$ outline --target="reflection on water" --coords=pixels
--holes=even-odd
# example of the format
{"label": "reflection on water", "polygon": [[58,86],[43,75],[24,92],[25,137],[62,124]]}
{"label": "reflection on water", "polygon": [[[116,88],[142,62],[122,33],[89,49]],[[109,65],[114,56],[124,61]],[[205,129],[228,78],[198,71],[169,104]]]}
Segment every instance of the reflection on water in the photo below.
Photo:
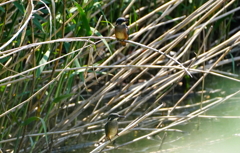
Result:
{"label": "reflection on water", "polygon": [[[240,119],[220,118],[211,119],[205,118],[193,119],[189,124],[184,127],[181,127],[182,130],[189,129],[189,135],[182,138],[183,139],[176,143],[176,145],[181,144],[179,145],[184,147],[178,150],[180,152],[193,152],[191,151],[198,152],[240,152],[240,137],[236,135],[240,132]],[[228,101],[206,113],[206,115],[227,116],[239,116],[239,112],[240,106],[238,100],[234,100],[232,101]]]}
{"label": "reflection on water", "polygon": [[[231,116],[236,118],[197,118],[192,120],[187,124],[174,127],[174,128],[179,129],[185,131],[185,133],[173,132],[167,132],[167,135],[160,151],[159,148],[160,140],[158,144],[157,141],[152,141],[152,144],[147,143],[152,146],[148,148],[145,152],[163,152],[190,153],[194,152],[205,153],[224,153],[228,152],[235,153],[240,153],[240,118],[239,114],[240,109],[239,98],[235,98],[220,105],[207,112],[205,115],[216,116]],[[134,150],[143,150],[139,148]],[[164,134],[158,134],[161,136]],[[146,141],[151,141],[149,140],[143,140]]]}
{"label": "reflection on water", "polygon": [[[209,118],[203,117],[196,118],[183,125],[175,126],[174,129],[178,129],[184,131],[184,132],[175,131],[171,132],[165,132],[167,135],[160,149],[161,138],[164,136],[164,132],[158,134],[147,140],[138,141],[138,142],[110,151],[115,153],[128,152],[157,152],[162,153],[166,152],[175,153],[223,153],[229,152],[234,153],[240,153],[240,118],[239,113],[240,109],[239,98],[235,98],[220,105],[207,112],[204,116],[232,116],[236,118]],[[118,139],[119,143],[123,143],[127,136],[123,136]]]}
{"label": "reflection on water", "polygon": [[[240,153],[240,109],[239,98],[234,98],[219,105],[197,118],[191,120],[185,124],[175,126],[170,130],[156,134],[148,139],[141,140],[131,144],[117,148],[107,152],[116,153],[130,152],[133,153],[166,153],[207,153]],[[142,135],[149,133],[149,131],[131,131],[131,132],[118,138],[115,145],[122,144]],[[89,152],[95,148],[91,147],[86,149],[79,149],[71,152]],[[88,137],[97,140],[103,135],[91,135]],[[163,135],[165,135],[164,141],[161,146],[161,142],[163,138]],[[106,148],[112,147],[111,144]]]}

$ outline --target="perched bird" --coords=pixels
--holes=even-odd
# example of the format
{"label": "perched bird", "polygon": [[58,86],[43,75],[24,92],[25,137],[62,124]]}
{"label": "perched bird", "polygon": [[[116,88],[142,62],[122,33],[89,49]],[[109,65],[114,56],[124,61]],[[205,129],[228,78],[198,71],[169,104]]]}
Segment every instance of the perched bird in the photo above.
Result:
{"label": "perched bird", "polygon": [[109,115],[108,118],[107,122],[105,126],[105,133],[107,138],[111,141],[112,138],[118,134],[118,118],[123,117],[124,119],[124,116],[120,116],[120,115],[116,113],[113,113]]}
{"label": "perched bird", "polygon": [[127,25],[126,26],[127,19],[126,19],[122,17],[121,17],[117,19],[116,22],[115,31],[115,35],[116,39],[120,41],[120,42],[124,47],[126,44],[126,42],[122,40],[126,40],[128,39],[129,31]]}

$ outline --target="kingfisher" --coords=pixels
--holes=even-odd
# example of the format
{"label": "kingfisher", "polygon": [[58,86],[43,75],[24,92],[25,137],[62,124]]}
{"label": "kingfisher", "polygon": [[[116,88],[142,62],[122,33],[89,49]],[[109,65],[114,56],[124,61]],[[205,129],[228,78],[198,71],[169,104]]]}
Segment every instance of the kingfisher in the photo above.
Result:
{"label": "kingfisher", "polygon": [[123,118],[126,116],[122,116],[116,113],[113,113],[109,115],[107,121],[107,123],[105,125],[105,132],[106,138],[110,140],[111,142],[111,139],[117,135],[118,135],[118,120],[117,122],[118,118],[122,117]]}
{"label": "kingfisher", "polygon": [[127,40],[128,38],[129,32],[127,24],[126,26],[127,19],[123,18],[125,17],[121,17],[117,19],[116,22],[115,31],[115,35],[116,39],[120,41],[120,43],[124,46],[126,46],[126,42],[122,40]]}

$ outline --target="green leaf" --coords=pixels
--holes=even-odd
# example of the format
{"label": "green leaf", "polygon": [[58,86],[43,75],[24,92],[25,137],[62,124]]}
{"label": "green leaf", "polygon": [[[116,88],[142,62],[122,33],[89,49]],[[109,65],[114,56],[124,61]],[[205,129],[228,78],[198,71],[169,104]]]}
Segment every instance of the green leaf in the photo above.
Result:
{"label": "green leaf", "polygon": [[21,124],[24,126],[25,126],[33,122],[33,121],[37,121],[40,120],[43,126],[43,128],[45,135],[46,141],[48,144],[47,130],[45,122],[42,118],[38,117],[31,117],[27,119]]}
{"label": "green leaf", "polygon": [[85,12],[82,8],[78,3],[75,3],[76,7],[77,6],[81,20],[82,21],[81,28],[80,30],[83,35],[85,34],[85,36],[89,36],[91,35],[91,31],[89,23],[87,16]]}
{"label": "green leaf", "polygon": [[13,3],[19,10],[23,15],[25,11],[25,10],[23,6],[23,5],[18,2],[13,2]]}
{"label": "green leaf", "polygon": [[[91,27],[91,31],[95,33],[94,34],[98,36],[102,36],[100,32],[99,32],[94,28]],[[101,39],[106,46],[112,55],[112,52],[106,40],[105,39]]]}
{"label": "green leaf", "polygon": [[43,30],[41,23],[35,18],[33,20],[34,26],[35,24],[37,28],[38,26],[38,29],[42,31],[43,32],[44,32],[44,28]]}
{"label": "green leaf", "polygon": [[31,117],[27,119],[21,124],[24,126],[25,126],[33,122],[34,121],[36,121],[40,119],[37,117]]}
{"label": "green leaf", "polygon": [[39,118],[42,123],[44,131],[47,144],[48,144],[48,141],[47,130],[45,122],[42,118],[38,117],[38,120]]}
{"label": "green leaf", "polygon": [[53,103],[58,103],[65,99],[66,99],[72,96],[74,94],[65,94],[67,95],[62,95],[58,97],[53,100]]}
{"label": "green leaf", "polygon": [[68,42],[64,42],[63,44],[66,51],[68,54],[68,52],[70,49],[70,43]]}
{"label": "green leaf", "polygon": [[[46,52],[41,60],[40,59],[39,65],[44,64],[48,61],[50,54],[50,50],[46,51]],[[37,77],[39,77],[43,70],[46,65],[43,65],[37,69],[37,74],[36,72]]]}
{"label": "green leaf", "polygon": [[0,12],[1,10],[4,14],[5,13],[5,9],[2,7],[0,7]]}
{"label": "green leaf", "polygon": [[0,63],[2,63],[2,64],[7,61],[10,57],[9,55],[8,57],[2,58],[0,59]]}
{"label": "green leaf", "polygon": [[5,85],[1,86],[0,87],[0,91],[3,92],[7,86]]}

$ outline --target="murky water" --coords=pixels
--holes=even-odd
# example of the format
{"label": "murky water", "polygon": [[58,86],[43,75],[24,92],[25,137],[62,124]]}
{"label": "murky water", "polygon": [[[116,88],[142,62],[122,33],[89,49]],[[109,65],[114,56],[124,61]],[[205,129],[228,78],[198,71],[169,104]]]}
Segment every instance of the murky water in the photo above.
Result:
{"label": "murky water", "polygon": [[[185,124],[176,126],[171,129],[176,129],[179,131],[172,131],[162,132],[155,135],[147,139],[142,140],[110,151],[108,152],[116,153],[131,152],[131,153],[135,152],[152,153],[150,152],[169,153],[233,153],[240,153],[240,97],[236,97],[219,105],[207,112],[201,117],[196,118],[191,120]],[[116,145],[124,143],[132,140],[137,136],[146,134],[146,132],[138,131],[133,131],[128,134],[122,136],[117,139]],[[88,152],[95,148],[89,148],[86,150],[80,150],[80,152]],[[165,135],[164,141],[160,148],[161,141],[164,136]]]}
{"label": "murky water", "polygon": [[[157,134],[151,137],[132,143],[128,145],[117,148],[107,152],[116,153],[130,152],[133,153],[153,153],[157,152],[162,153],[214,153],[240,153],[240,95],[239,95],[215,107],[208,111],[204,114],[199,117],[193,119],[186,123],[181,125],[175,126],[170,129],[175,129],[175,130],[163,132]],[[125,143],[134,139],[142,135],[149,133],[149,131],[131,131],[129,134],[123,135],[116,140],[116,146]],[[91,134],[87,136],[87,142],[91,142],[96,141],[104,134],[100,133],[98,134]],[[63,151],[66,152],[81,152],[85,153],[92,151],[94,148],[92,143],[87,149],[80,149],[73,151]],[[105,148],[114,147],[110,145]],[[163,143],[161,145],[162,139],[164,139]]]}
{"label": "murky water", "polygon": [[[239,153],[240,151],[240,98],[235,98],[222,104],[216,107],[209,111],[204,115],[209,116],[229,116],[229,118],[198,118],[191,120],[188,124],[180,126],[176,126],[175,128],[182,130],[186,132],[185,134],[173,132],[172,133],[168,132],[168,136],[166,138],[165,142],[162,146],[161,152],[166,152],[190,153],[194,152],[195,153],[199,152],[200,153]],[[157,151],[157,148],[150,150],[146,152]],[[236,118],[230,118],[234,116]]]}
{"label": "murky water", "polygon": [[[240,153],[240,97],[235,97],[235,98],[225,102],[222,104],[205,113],[204,116],[210,116],[208,117],[202,117],[196,118],[183,125],[178,125],[173,128],[184,132],[175,131],[171,132],[162,132],[148,139],[142,140],[120,148],[110,151],[115,153],[128,152],[147,152],[188,153]],[[134,136],[134,132],[133,130],[132,134],[125,135],[117,139],[117,141],[120,144],[126,142],[129,137]],[[165,135],[164,143],[160,146],[163,135]],[[135,132],[137,135],[141,134]],[[226,116],[228,118],[222,118]],[[216,116],[216,118],[213,117]]]}

